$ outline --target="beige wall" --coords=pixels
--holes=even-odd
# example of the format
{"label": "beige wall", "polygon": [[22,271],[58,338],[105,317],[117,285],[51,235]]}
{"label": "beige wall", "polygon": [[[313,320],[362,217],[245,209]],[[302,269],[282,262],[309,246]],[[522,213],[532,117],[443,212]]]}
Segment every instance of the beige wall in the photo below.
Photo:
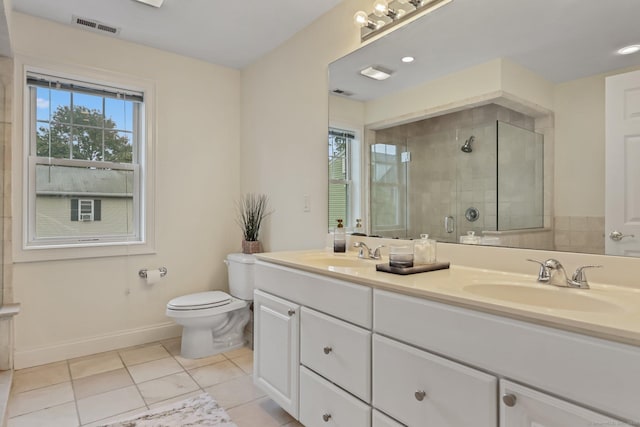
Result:
{"label": "beige wall", "polygon": [[[156,89],[156,123],[155,130],[157,253],[152,255],[127,256],[126,250],[119,256],[105,258],[19,263],[14,264],[13,279],[14,300],[22,303],[22,311],[15,319],[17,368],[177,335],[179,331],[165,315],[165,303],[173,297],[196,291],[227,288],[226,268],[222,261],[227,253],[239,250],[241,234],[234,221],[234,202],[240,194],[240,72],[173,54],[14,13],[12,39],[16,55],[47,59],[152,80]],[[13,216],[21,216],[21,175],[18,171],[21,160],[22,141],[14,140]],[[159,284],[148,286],[138,276],[138,269],[166,266],[169,273]],[[318,96],[308,104],[326,104],[326,93],[324,102]],[[304,132],[297,132],[297,139],[304,140]],[[14,229],[14,238],[20,238],[20,230]]]}
{"label": "beige wall", "polygon": [[[352,17],[358,9],[370,8],[370,1],[346,0],[279,47],[242,71],[242,119],[243,127],[241,160],[242,188],[246,191],[259,191],[268,194],[275,211],[265,229],[265,250],[316,248],[324,246],[327,220],[327,184],[328,64],[359,46],[359,33],[353,24]],[[309,195],[310,212],[304,212],[304,195]]]}

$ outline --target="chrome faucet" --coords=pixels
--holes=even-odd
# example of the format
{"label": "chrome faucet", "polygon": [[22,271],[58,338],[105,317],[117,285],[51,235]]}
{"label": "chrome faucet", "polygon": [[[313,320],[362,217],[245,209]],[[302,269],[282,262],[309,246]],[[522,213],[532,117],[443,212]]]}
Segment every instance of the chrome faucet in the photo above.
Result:
{"label": "chrome faucet", "polygon": [[555,286],[585,289],[589,289],[589,285],[584,270],[588,268],[601,268],[603,265],[590,265],[578,267],[570,279],[562,265],[557,259],[550,258],[543,262],[531,259],[527,259],[527,261],[538,263],[540,267],[537,280],[544,283],[548,283]]}
{"label": "chrome faucet", "polygon": [[377,260],[381,259],[380,249],[384,247],[384,245],[381,245],[373,249],[373,252],[364,242],[356,242],[352,245],[359,249],[358,257],[364,259],[373,259]]}

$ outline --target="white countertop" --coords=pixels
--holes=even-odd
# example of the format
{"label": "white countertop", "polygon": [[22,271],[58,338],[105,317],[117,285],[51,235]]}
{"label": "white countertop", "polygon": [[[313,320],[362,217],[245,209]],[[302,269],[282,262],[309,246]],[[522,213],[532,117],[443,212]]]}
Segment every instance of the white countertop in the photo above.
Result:
{"label": "white countertop", "polygon": [[[455,305],[512,318],[633,345],[640,346],[640,289],[596,283],[590,283],[591,289],[562,288],[536,282],[536,274],[520,274],[468,267],[452,264],[449,269],[415,274],[405,276],[376,271],[374,264],[388,262],[386,258],[377,261],[358,259],[355,252],[335,254],[322,250],[265,253],[255,254],[259,260],[368,286]],[[532,297],[520,302],[520,289]],[[483,286],[493,292],[490,297],[483,293]]]}

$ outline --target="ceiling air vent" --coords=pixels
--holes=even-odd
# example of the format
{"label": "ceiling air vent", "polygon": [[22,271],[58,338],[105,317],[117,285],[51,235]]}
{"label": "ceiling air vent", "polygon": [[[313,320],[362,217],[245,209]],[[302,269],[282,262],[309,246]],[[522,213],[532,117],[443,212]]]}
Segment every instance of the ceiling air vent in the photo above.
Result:
{"label": "ceiling air vent", "polygon": [[72,25],[76,26],[96,32],[101,33],[108,33],[114,35],[119,34],[120,28],[111,25],[95,20],[88,18],[79,17],[74,15],[72,18]]}
{"label": "ceiling air vent", "polygon": [[340,89],[333,89],[332,92],[333,93],[337,95],[345,96],[348,97],[353,95],[353,93],[351,92]]}

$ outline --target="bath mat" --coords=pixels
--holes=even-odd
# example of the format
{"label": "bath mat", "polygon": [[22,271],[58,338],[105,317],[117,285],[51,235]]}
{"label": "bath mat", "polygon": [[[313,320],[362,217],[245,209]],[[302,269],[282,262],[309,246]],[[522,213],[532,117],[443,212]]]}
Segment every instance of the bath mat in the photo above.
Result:
{"label": "bath mat", "polygon": [[203,393],[198,396],[152,410],[144,412],[132,418],[117,422],[100,426],[101,427],[185,427],[189,426],[222,427],[238,427],[231,420],[229,416],[224,409],[217,404],[208,393]]}

